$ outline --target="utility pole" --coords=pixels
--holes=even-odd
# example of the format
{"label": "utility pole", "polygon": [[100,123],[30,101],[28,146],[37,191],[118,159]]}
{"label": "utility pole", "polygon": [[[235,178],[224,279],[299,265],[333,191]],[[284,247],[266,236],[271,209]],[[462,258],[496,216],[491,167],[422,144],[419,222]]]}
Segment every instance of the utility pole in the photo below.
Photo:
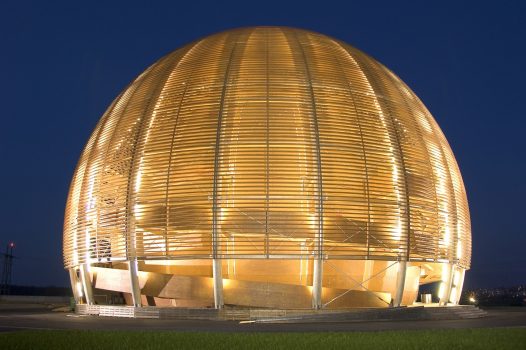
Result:
{"label": "utility pole", "polygon": [[0,284],[0,295],[6,295],[10,294],[10,290],[12,278],[12,265],[14,256],[13,255],[13,251],[15,246],[16,245],[12,242],[7,245],[6,250],[4,254],[4,262],[2,274]]}

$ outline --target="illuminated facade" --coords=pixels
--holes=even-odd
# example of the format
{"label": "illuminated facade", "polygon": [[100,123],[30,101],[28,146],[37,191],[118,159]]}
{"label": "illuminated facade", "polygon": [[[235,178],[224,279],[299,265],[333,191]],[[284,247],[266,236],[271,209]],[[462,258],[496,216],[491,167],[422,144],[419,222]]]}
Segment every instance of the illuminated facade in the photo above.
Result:
{"label": "illuminated facade", "polygon": [[93,288],[123,292],[129,304],[167,306],[220,307],[224,305],[281,308],[327,308],[413,304],[420,284],[441,281],[439,295],[441,304],[458,303],[465,271],[470,266],[471,244],[470,220],[465,190],[455,158],[441,130],[421,101],[396,75],[366,54],[340,41],[312,32],[289,28],[259,27],[232,30],[206,37],[166,55],[135,79],[115,100],[102,117],[88,141],[74,173],[66,208],[64,228],[64,261],[78,302],[93,303]]}

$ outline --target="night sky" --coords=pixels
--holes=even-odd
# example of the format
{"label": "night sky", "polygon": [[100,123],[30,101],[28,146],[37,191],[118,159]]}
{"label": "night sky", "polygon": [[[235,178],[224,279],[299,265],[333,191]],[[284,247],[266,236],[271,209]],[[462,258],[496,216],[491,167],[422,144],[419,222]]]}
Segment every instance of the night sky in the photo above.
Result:
{"label": "night sky", "polygon": [[452,146],[466,184],[472,219],[473,247],[472,269],[466,274],[466,286],[470,288],[508,286],[526,283],[526,234],[524,223],[526,215],[526,119],[525,108],[526,96],[526,1],[501,1],[484,4],[473,1],[471,5],[440,1],[433,5],[427,1],[411,4],[398,1],[343,1],[339,3],[298,1],[246,1],[242,3],[188,1],[100,2],[3,0],[0,6],[0,119],[0,250],[13,240],[16,244],[13,283],[28,285],[69,285],[68,277],[62,266],[62,227],[65,202],[71,177],[82,148],[105,109],[123,88],[147,67],[162,56],[188,42],[213,33],[235,27],[259,25],[283,25],[313,30],[342,40],[368,53],[391,69],[404,80],[423,101],[438,122]]}

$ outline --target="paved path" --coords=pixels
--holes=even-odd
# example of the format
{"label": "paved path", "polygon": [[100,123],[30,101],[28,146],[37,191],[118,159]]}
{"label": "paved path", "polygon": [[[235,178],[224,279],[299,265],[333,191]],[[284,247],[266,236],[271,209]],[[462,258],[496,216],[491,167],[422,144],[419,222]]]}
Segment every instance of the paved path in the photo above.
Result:
{"label": "paved path", "polygon": [[170,331],[201,331],[224,332],[303,332],[326,331],[366,331],[445,329],[503,327],[519,327],[526,328],[526,307],[504,307],[484,308],[488,313],[488,317],[479,319],[461,320],[405,321],[384,321],[332,323],[284,324],[267,324],[255,323],[241,324],[237,321],[170,320],[150,319],[132,319],[91,316],[81,316],[70,313],[54,312],[44,305],[0,304],[0,331],[43,330],[55,330],[59,329],[78,330],[123,330],[136,331],[140,330],[151,331],[165,330]]}

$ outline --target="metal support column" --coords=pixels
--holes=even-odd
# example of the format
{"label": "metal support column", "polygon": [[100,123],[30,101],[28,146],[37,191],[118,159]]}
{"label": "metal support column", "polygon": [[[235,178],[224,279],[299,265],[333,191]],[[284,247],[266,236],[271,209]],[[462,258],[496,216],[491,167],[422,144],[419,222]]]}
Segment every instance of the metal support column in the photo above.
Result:
{"label": "metal support column", "polygon": [[212,264],[213,270],[213,283],[214,303],[216,309],[220,309],[224,306],[223,292],[222,269],[222,259],[219,258],[220,243],[219,242],[221,232],[218,214],[221,206],[219,202],[218,193],[220,190],[220,179],[219,175],[221,163],[220,163],[221,141],[223,118],[226,93],[230,76],[230,70],[237,44],[236,41],[231,49],[229,58],[224,77],[217,123],[214,162],[213,182],[212,205],[212,248],[213,260]]}
{"label": "metal support column", "polygon": [[139,281],[138,276],[138,263],[137,259],[133,259],[128,261],[129,266],[130,282],[131,293],[132,295],[133,306],[137,307],[141,307],[142,306],[141,297],[141,293]]}
{"label": "metal support column", "polygon": [[315,309],[322,309],[322,282],[323,264],[323,260],[319,257],[314,258],[313,271],[313,277],[312,300],[312,307]]}
{"label": "metal support column", "polygon": [[213,259],[213,282],[214,300],[214,304],[216,309],[220,309],[224,307],[223,290],[222,267],[222,259]]}
{"label": "metal support column", "polygon": [[315,92],[311,81],[313,81],[306,53],[304,47],[310,45],[307,43],[302,43],[296,31],[294,31],[294,35],[296,43],[302,54],[307,81],[309,86],[309,93],[311,101],[313,128],[313,137],[315,141],[316,149],[317,177],[317,211],[318,223],[317,231],[315,235],[315,242],[314,250],[315,254],[313,272],[312,305],[314,309],[322,309],[322,300],[323,250],[323,220],[324,216],[323,211],[324,204],[322,170],[321,150],[320,135],[319,130]]}
{"label": "metal support column", "polygon": [[453,305],[457,305],[458,284],[459,280],[459,271],[457,274],[457,266],[453,263],[452,266],[450,273],[450,283],[449,292],[447,298],[447,302]]}
{"label": "metal support column", "polygon": [[93,294],[91,282],[87,264],[81,264],[80,267],[80,275],[81,281],[83,288],[83,292],[86,303],[86,304],[90,305],[94,304]]}
{"label": "metal support column", "polygon": [[399,261],[398,266],[398,270],[396,286],[396,293],[393,302],[393,307],[397,307],[401,306],[404,289],[406,277],[407,263],[406,261]]}
{"label": "metal support column", "polygon": [[457,291],[456,299],[455,301],[456,305],[458,305],[460,301],[460,299],[462,292],[465,275],[465,269],[461,268],[459,268],[460,277],[459,278],[458,284],[456,285]]}
{"label": "metal support column", "polygon": [[448,264],[448,268],[449,272],[447,279],[444,281],[442,281],[443,285],[443,292],[440,299],[439,304],[441,306],[447,306],[448,303],[450,298],[453,281],[455,268],[454,270],[454,264]]}
{"label": "metal support column", "polygon": [[79,280],[78,279],[77,273],[76,269],[70,267],[69,271],[70,281],[74,299],[76,304],[80,304],[82,297],[82,288]]}

